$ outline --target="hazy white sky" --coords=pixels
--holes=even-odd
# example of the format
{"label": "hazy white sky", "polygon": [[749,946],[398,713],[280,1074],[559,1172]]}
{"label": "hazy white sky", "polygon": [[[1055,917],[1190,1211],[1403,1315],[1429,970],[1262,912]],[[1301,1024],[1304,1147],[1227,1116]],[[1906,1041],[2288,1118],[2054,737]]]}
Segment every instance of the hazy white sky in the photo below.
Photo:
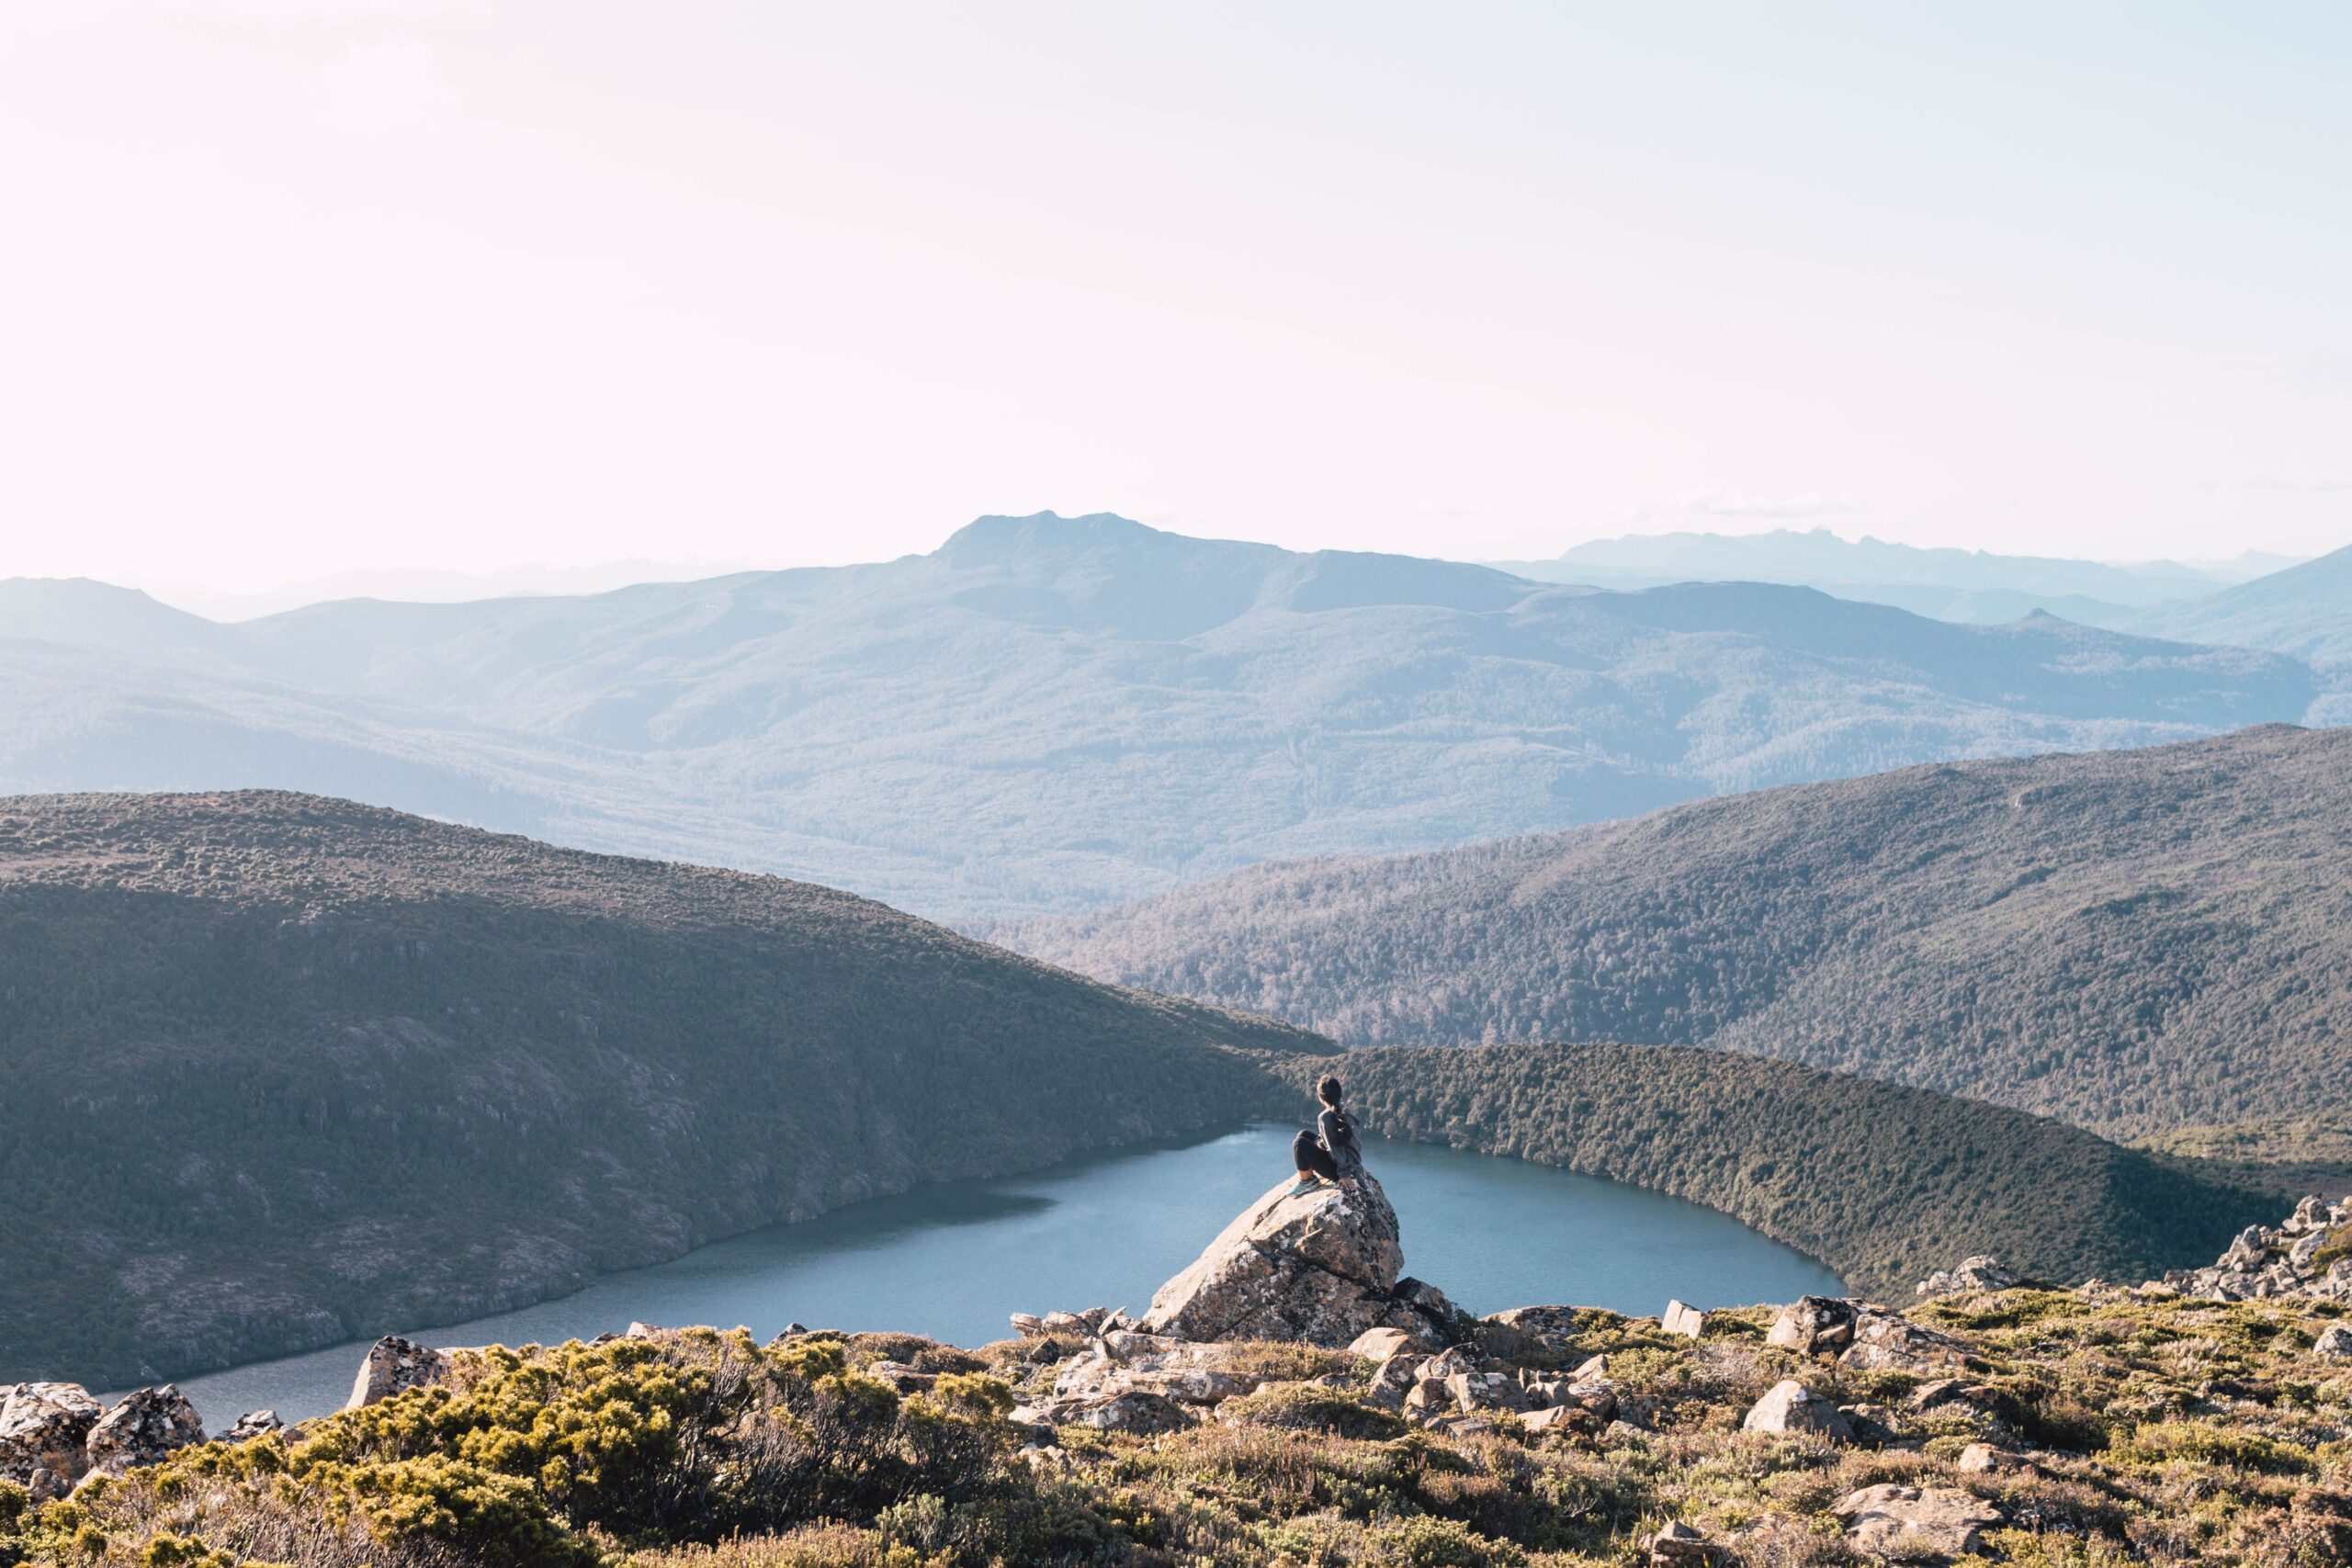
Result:
{"label": "hazy white sky", "polygon": [[1109,509],[1196,533],[1461,556],[1531,556],[1627,529],[1824,525],[1910,541],[2122,558],[2333,548],[2352,534],[2352,6],[2312,4],[718,4],[712,0],[25,0],[0,9],[0,573],[83,573],[160,588],[254,586],[357,567],[666,558],[839,562],[925,549],[978,512]]}

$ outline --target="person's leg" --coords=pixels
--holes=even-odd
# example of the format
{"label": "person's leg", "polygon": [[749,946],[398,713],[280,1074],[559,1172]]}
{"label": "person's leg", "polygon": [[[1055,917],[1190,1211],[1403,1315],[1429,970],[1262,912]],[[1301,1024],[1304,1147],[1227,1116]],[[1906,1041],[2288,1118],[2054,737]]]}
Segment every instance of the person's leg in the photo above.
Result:
{"label": "person's leg", "polygon": [[1299,1174],[1299,1180],[1284,1196],[1297,1196],[1310,1190],[1322,1181],[1336,1179],[1336,1166],[1311,1131],[1301,1131],[1295,1139],[1293,1145],[1294,1164]]}

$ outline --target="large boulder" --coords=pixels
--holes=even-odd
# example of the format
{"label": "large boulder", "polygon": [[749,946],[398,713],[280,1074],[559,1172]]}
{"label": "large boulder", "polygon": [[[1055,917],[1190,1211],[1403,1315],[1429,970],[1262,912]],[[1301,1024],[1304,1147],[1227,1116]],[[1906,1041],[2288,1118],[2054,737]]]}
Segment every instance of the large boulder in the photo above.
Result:
{"label": "large boulder", "polygon": [[1844,1521],[1848,1545],[1868,1555],[1907,1562],[1955,1558],[1979,1550],[1982,1529],[2001,1523],[2003,1516],[1995,1506],[1965,1492],[1949,1488],[1878,1484],[1851,1493],[1833,1506],[1833,1514]]}
{"label": "large boulder", "polygon": [[1842,1367],[1868,1371],[1897,1371],[1925,1378],[1943,1376],[1966,1366],[1969,1347],[1952,1336],[1866,1304],[1859,1304],[1853,1325],[1850,1342],[1838,1356]]}
{"label": "large boulder", "polygon": [[1782,1310],[1768,1332],[1767,1344],[1805,1354],[1835,1354],[1851,1344],[1858,1314],[1855,1303],[1846,1299],[1807,1295]]}
{"label": "large boulder", "polygon": [[62,1495],[87,1468],[86,1438],[102,1415],[102,1405],[77,1383],[28,1382],[0,1386],[0,1477],[28,1486],[39,1500]]}
{"label": "large boulder", "polygon": [[1278,1339],[1343,1348],[1376,1327],[1397,1327],[1427,1346],[1443,1345],[1451,1330],[1442,1293],[1400,1280],[1402,1256],[1396,1218],[1377,1180],[1366,1174],[1345,1185],[1325,1185],[1292,1198],[1289,1181],[1276,1186],[1235,1219],[1188,1268],[1159,1288],[1142,1324],[1146,1333],[1187,1340]]}
{"label": "large boulder", "polygon": [[154,1464],[177,1449],[204,1441],[204,1428],[199,1414],[174,1384],[130,1393],[91,1427],[85,1444],[91,1472],[119,1476],[132,1466]]}
{"label": "large boulder", "polygon": [[1778,1435],[1809,1434],[1834,1439],[1848,1439],[1853,1436],[1852,1422],[1835,1404],[1795,1380],[1786,1380],[1773,1386],[1747,1413],[1742,1423],[1742,1430]]}
{"label": "large boulder", "polygon": [[[424,1387],[447,1380],[451,1360],[447,1353],[396,1336],[387,1336],[372,1345],[364,1358],[345,1409],[358,1409],[415,1388]],[[658,1332],[647,1325],[632,1323],[629,1331],[630,1337],[651,1337]]]}

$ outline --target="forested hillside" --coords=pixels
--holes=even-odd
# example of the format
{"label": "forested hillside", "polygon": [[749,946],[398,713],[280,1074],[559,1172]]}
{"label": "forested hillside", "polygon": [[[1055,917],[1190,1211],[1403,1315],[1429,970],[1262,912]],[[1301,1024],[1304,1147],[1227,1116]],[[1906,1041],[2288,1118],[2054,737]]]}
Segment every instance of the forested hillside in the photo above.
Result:
{"label": "forested hillside", "polygon": [[673,1257],[711,1237],[933,1179],[1029,1168],[1077,1149],[1227,1126],[1261,1084],[1261,1053],[1328,1045],[1273,1023],[1102,987],[847,895],[773,878],[589,855],[311,796],[0,798],[0,1382],[46,1375],[111,1381],[167,1375],[539,1300],[604,1270]]}
{"label": "forested hillside", "polygon": [[431,605],[348,600],[224,626],[92,582],[0,582],[0,791],[277,787],[339,795],[578,846],[803,876],[957,922],[1085,908],[1158,893],[1279,856],[1413,850],[1611,818],[1709,795],[1954,758],[2153,743],[2268,720],[2303,720],[2326,694],[2306,665],[2275,654],[2149,641],[2042,617],[1965,627],[1797,588],[1730,581],[1618,592],[1539,584],[1464,563],[1183,537],[1108,515],[980,518],[929,554],[868,565],[647,584],[605,594]]}
{"label": "forested hillside", "polygon": [[1607,1040],[1700,1044],[1781,1057],[1984,1099],[2123,1134],[2342,1108],[2352,1085],[2352,732],[2270,727],[2175,747],[1933,766],[1711,801],[1581,831],[1385,860],[1335,859],[1268,866],[1134,907],[1006,932],[1024,949],[1106,978],[1283,1016],[1351,1043]]}
{"label": "forested hillside", "polygon": [[2005,1234],[2004,1250],[2059,1276],[2205,1261],[2240,1198],[2226,1182],[2165,1176],[2144,1157],[2001,1109],[1762,1062],[1616,1047],[1330,1057],[1331,1043],[1271,1021],[1097,985],[839,892],[763,877],[580,853],[312,796],[263,795],[0,798],[0,1376],[140,1381],[526,1303],[731,1232],[933,1179],[1035,1168],[1069,1153],[1297,1113],[1313,1074],[1338,1066],[1377,1128],[1570,1165],[1710,1202],[1873,1281]]}
{"label": "forested hillside", "polygon": [[1321,1071],[1345,1074],[1350,1100],[1364,1125],[1385,1134],[1517,1157],[1640,1185],[1713,1206],[1831,1265],[1852,1287],[1902,1301],[1919,1278],[1973,1254],[1991,1254],[2043,1280],[2072,1282],[2095,1274],[2133,1283],[2222,1247],[2241,1227],[2275,1217],[2281,1197],[2252,1181],[2221,1179],[2194,1164],[2120,1147],[2064,1122],[1902,1086],[1703,1050],[1592,1043],[1363,1050],[1338,1061],[1289,1060],[1279,1070],[1305,1094]]}

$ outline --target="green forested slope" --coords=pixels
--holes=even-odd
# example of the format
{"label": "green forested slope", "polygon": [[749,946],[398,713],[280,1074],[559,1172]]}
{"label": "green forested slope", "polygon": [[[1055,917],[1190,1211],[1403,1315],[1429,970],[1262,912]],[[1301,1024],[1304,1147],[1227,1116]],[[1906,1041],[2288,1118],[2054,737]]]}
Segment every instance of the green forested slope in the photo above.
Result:
{"label": "green forested slope", "polygon": [[0,799],[0,1376],[139,1381],[521,1303],[730,1232],[929,1179],[1033,1168],[1076,1150],[1206,1131],[1303,1108],[1304,1083],[1336,1064],[1378,1128],[1562,1163],[1713,1203],[1875,1283],[1987,1247],[2060,1277],[2207,1260],[2239,1211],[2236,1194],[2015,1111],[1765,1062],[1612,1047],[1330,1055],[1330,1042],[1265,1021],[1094,984],[840,893],[763,877],[577,853],[312,796],[254,795]]}
{"label": "green forested slope", "polygon": [[1261,1072],[1226,1048],[1329,1046],[1270,1021],[1104,987],[832,890],[738,874],[582,854],[312,796],[225,795],[0,799],[0,1380],[61,1375],[101,1382],[175,1373],[544,1298],[604,1269],[673,1257],[704,1239],[930,1179],[1029,1168],[1077,1149],[1227,1125]]}
{"label": "green forested slope", "polygon": [[1278,1071],[1304,1090],[1321,1071],[1341,1072],[1363,1124],[1383,1134],[1523,1158],[1647,1187],[1713,1206],[1829,1264],[1853,1287],[1906,1301],[1917,1280],[1972,1254],[1991,1254],[2041,1279],[2072,1282],[2095,1274],[2132,1282],[2221,1251],[2239,1228],[2276,1218],[2281,1198],[2045,1119],[1961,1099],[1752,1057],[1690,1049],[1592,1044],[1362,1050],[1339,1060],[1289,1059]]}
{"label": "green forested slope", "polygon": [[1590,829],[1385,860],[1333,859],[1271,866],[1097,916],[1007,931],[1016,946],[1105,978],[1286,1017],[1351,1043],[1584,1040],[1702,1044],[1776,1056],[2006,1103],[2119,1134],[2343,1108],[2352,1086],[2352,731],[2267,727],[2174,747],[1948,764],[1710,801]]}

